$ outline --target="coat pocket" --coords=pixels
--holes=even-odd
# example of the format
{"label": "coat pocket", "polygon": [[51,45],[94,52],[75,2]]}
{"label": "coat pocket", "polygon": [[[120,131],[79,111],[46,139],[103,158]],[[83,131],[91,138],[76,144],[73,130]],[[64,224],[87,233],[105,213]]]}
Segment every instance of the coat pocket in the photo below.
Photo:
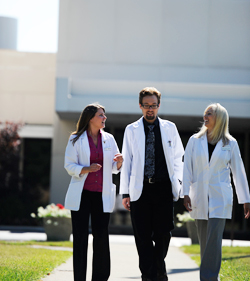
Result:
{"label": "coat pocket", "polygon": [[114,209],[116,198],[116,185],[112,183],[111,194],[110,193],[111,203],[111,213]]}
{"label": "coat pocket", "polygon": [[224,201],[222,201],[224,205],[224,208],[232,206],[233,202],[233,192],[231,184],[227,183],[220,182],[221,192],[222,198],[223,196],[222,200]]}
{"label": "coat pocket", "polygon": [[78,211],[80,207],[81,196],[83,188],[83,182],[81,181],[77,181],[79,182],[70,183],[69,187],[68,188],[65,200],[65,208],[76,211]]}

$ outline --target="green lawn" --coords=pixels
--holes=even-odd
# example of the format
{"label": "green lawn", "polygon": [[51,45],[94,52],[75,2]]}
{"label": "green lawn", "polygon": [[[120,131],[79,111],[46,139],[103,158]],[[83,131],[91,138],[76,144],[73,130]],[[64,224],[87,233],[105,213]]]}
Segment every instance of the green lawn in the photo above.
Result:
{"label": "green lawn", "polygon": [[13,241],[1,241],[0,239],[0,244],[11,245],[34,245],[49,246],[64,247],[68,247],[72,248],[73,246],[73,242],[69,241],[40,241],[42,242],[34,241],[25,241],[21,242]]}
{"label": "green lawn", "polygon": [[[230,247],[226,246],[222,248],[222,262],[221,266],[220,275],[221,281],[250,281],[250,247]],[[193,260],[200,266],[200,258],[199,254],[200,252],[199,245],[192,245],[190,246],[184,246],[180,248],[185,252],[190,255]]]}
{"label": "green lawn", "polygon": [[39,280],[46,275],[53,271],[54,268],[67,260],[71,255],[72,257],[72,252],[66,251],[60,251],[45,249],[41,249],[31,248],[30,245],[59,246],[72,247],[72,242],[30,242],[10,242],[0,241],[0,280],[9,281],[32,281]]}

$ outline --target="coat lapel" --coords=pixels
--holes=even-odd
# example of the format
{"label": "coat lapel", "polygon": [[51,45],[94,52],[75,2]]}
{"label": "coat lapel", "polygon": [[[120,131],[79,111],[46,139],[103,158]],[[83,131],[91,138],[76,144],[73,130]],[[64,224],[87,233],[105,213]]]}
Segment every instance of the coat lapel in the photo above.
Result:
{"label": "coat lapel", "polygon": [[145,157],[145,134],[142,116],[135,125],[134,123],[134,140],[133,140],[136,144],[136,146],[138,150],[140,156],[142,167],[144,167]]}
{"label": "coat lapel", "polygon": [[90,151],[88,139],[86,130],[81,136],[80,139],[81,137],[81,144],[84,149],[82,149],[81,153],[85,153],[86,155],[86,160],[87,158],[90,163]]}
{"label": "coat lapel", "polygon": [[101,134],[102,143],[103,159],[103,174],[108,173],[107,167],[109,167],[110,156],[112,155],[113,158],[113,156],[111,152],[111,148],[110,143],[108,139],[108,136],[103,130]]}
{"label": "coat lapel", "polygon": [[106,133],[103,131],[101,133],[102,145],[103,151],[104,153],[104,149],[107,145],[108,147],[108,142]]}
{"label": "coat lapel", "polygon": [[[108,152],[110,152],[112,148],[111,147],[110,142],[108,138],[108,134],[107,136],[106,132],[102,131],[101,138],[102,136],[102,145],[103,155],[104,155]],[[105,160],[105,157],[104,158]]]}
{"label": "coat lapel", "polygon": [[222,150],[222,146],[223,144],[221,139],[216,145],[212,154],[210,161],[210,165],[213,163],[221,151]]}
{"label": "coat lapel", "polygon": [[170,179],[171,179],[174,172],[172,163],[170,162],[172,161],[171,158],[173,155],[173,150],[172,145],[173,147],[173,141],[170,134],[169,135],[168,124],[164,122],[163,121],[163,120],[159,118],[159,123],[160,127],[161,137],[164,154],[166,161],[168,169]]}
{"label": "coat lapel", "polygon": [[161,137],[163,147],[165,158],[167,161],[168,159],[169,154],[168,152],[171,147],[173,144],[170,136],[168,130],[168,124],[167,124],[161,121],[163,120],[159,118],[159,123],[160,127]]}
{"label": "coat lapel", "polygon": [[208,150],[207,137],[206,133],[200,138],[201,140],[201,144],[205,154],[206,163],[208,163],[209,160],[208,155]]}

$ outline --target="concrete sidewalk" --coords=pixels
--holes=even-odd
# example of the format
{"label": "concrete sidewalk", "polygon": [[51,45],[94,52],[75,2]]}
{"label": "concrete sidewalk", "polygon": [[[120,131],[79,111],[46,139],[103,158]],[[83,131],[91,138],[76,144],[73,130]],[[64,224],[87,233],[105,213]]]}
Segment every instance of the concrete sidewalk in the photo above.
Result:
{"label": "concrete sidewalk", "polygon": [[[109,280],[112,281],[116,281],[123,280],[121,281],[141,280],[138,264],[138,257],[133,236],[126,236],[110,235],[111,266],[111,274]],[[195,262],[188,256],[181,251],[176,245],[185,244],[190,244],[189,238],[172,238],[171,243],[166,261],[167,270],[169,278],[169,281],[178,281],[182,280],[191,281],[199,281],[199,269]],[[44,281],[73,281],[72,257],[68,261],[57,268],[48,277],[41,279]],[[92,236],[90,236],[89,243],[87,275],[87,281],[91,280],[91,276],[92,268],[91,270],[92,258]]]}
{"label": "concrete sidewalk", "polygon": [[[138,264],[138,257],[133,236],[125,235],[110,235],[111,267],[111,275],[108,281],[122,281],[141,280]],[[177,281],[181,280],[190,281],[199,281],[199,269],[194,261],[187,255],[178,248],[184,245],[191,245],[191,238],[179,238],[173,237],[171,240],[168,255],[166,259],[166,263],[169,281]],[[27,230],[15,230],[17,229],[4,230],[0,228],[0,240],[16,240],[25,241],[29,240],[46,241],[46,234],[42,232],[27,232]],[[73,281],[73,268],[72,257],[64,263],[57,268],[48,276],[42,279],[44,281]],[[88,259],[87,276],[87,281],[91,281],[92,249],[92,234],[89,237]],[[235,246],[250,246],[250,241],[246,241],[234,240],[233,243],[229,240],[223,240],[223,246]],[[55,250],[67,250],[72,251],[71,248],[52,247]],[[70,239],[72,242],[72,234]]]}

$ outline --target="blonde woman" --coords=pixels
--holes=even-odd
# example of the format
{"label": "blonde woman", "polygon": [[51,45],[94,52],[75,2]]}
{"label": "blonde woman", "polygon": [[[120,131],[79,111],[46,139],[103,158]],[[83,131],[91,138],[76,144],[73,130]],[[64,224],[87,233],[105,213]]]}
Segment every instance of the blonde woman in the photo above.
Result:
{"label": "blonde woman", "polygon": [[238,200],[239,204],[244,204],[244,210],[245,218],[248,219],[250,215],[250,199],[248,183],[238,144],[236,140],[229,134],[228,127],[229,117],[226,109],[218,103],[209,105],[205,110],[204,115],[204,124],[198,133],[193,135],[189,140],[185,151],[184,162],[183,187],[184,205],[190,213],[191,217],[195,219],[199,238],[201,260],[200,273],[200,280],[205,281],[210,281],[219,280],[219,274],[221,263],[221,249],[223,233],[226,220],[231,218],[233,198],[233,192],[231,184],[230,171],[232,172]]}

